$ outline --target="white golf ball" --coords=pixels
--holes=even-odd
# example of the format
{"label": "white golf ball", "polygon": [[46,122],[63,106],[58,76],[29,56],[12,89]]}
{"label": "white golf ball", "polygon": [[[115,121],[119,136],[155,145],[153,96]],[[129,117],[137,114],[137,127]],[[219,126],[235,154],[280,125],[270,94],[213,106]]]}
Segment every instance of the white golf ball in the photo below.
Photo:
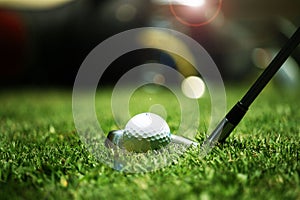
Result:
{"label": "white golf ball", "polygon": [[170,129],[168,125],[164,119],[157,115],[152,113],[142,113],[135,116],[129,120],[125,127],[123,136],[124,146],[128,151],[141,152],[145,152],[151,149],[151,150],[158,149],[170,143],[171,139]]}

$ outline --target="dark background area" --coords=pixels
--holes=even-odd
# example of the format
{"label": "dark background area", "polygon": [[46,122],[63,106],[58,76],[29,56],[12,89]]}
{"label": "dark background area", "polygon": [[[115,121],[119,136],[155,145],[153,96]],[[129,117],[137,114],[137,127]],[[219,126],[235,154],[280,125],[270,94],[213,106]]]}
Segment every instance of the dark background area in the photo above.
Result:
{"label": "dark background area", "polygon": [[[103,1],[89,0],[75,0],[53,6],[36,7],[31,4],[26,6],[10,3],[0,3],[0,83],[1,87],[29,86],[72,86],[78,70],[82,62],[92,49],[110,36],[132,28],[151,26],[169,28],[183,32],[198,41],[209,53],[217,65],[225,81],[240,82],[256,75],[263,70],[257,67],[257,63],[265,62],[272,52],[278,50],[300,24],[300,1],[294,0],[285,1],[281,0],[251,1],[226,0],[222,2],[221,11],[216,18],[209,23],[202,26],[188,26],[179,22],[170,10],[170,5],[156,1],[136,0],[128,0],[124,1],[118,0]],[[129,69],[150,60],[158,62],[165,53],[150,49],[142,51],[129,53],[119,58],[109,67],[101,81],[105,84],[112,84]],[[298,84],[299,74],[300,54],[299,47],[293,54],[293,65],[288,73],[294,74],[294,78],[288,77],[283,80],[289,84]],[[178,13],[187,13],[191,12],[187,6],[176,6]],[[120,17],[120,9],[123,13]],[[196,19],[188,19],[192,21]]]}

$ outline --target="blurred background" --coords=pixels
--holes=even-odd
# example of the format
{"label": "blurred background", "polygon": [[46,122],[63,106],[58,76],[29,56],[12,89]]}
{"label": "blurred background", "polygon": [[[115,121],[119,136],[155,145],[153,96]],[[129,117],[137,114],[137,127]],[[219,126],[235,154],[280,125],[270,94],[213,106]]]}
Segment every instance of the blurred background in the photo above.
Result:
{"label": "blurred background", "polygon": [[[265,68],[272,58],[300,24],[300,0],[267,0],[263,1],[257,0],[209,0],[117,0],[0,0],[0,87],[35,86],[61,86],[72,87],[78,70],[84,59],[94,47],[106,39],[113,35],[129,29],[148,26],[169,28],[185,33],[200,43],[209,53],[218,67],[225,81],[236,83],[253,79]],[[145,49],[123,55],[108,68],[100,81],[104,84],[113,84],[127,71],[133,67],[150,61],[168,64],[172,67],[180,69],[184,75],[197,75],[188,67],[178,66],[174,60],[175,55],[170,55],[166,52],[150,49]],[[289,88],[299,86],[300,47],[299,46],[277,75],[275,80],[280,86]]]}

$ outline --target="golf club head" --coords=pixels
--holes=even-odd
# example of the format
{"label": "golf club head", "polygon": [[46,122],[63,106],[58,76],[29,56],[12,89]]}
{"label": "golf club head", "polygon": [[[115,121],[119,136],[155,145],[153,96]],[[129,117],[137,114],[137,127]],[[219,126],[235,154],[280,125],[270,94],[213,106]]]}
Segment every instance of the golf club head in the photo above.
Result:
{"label": "golf club head", "polygon": [[[124,130],[113,130],[108,133],[107,138],[105,141],[105,146],[108,148],[115,148],[116,146],[122,149],[125,149],[123,141],[123,138]],[[197,147],[200,144],[196,142],[181,136],[170,134],[170,142],[176,144],[184,145],[188,147],[195,146],[193,147]],[[150,148],[149,150],[151,150]]]}

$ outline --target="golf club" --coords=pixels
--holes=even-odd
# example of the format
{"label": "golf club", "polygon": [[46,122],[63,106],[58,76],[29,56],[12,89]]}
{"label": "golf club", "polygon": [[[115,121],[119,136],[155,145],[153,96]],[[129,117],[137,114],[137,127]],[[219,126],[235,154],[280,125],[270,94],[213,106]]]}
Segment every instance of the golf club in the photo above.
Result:
{"label": "golf club", "polygon": [[[242,98],[241,100],[236,103],[233,107],[219,123],[214,130],[204,142],[202,146],[203,150],[208,150],[212,147],[217,143],[223,143],[245,115],[249,107],[260,93],[287,59],[300,42],[300,26],[279,52],[274,58],[269,65],[263,72]],[[118,146],[122,148],[122,142],[123,130],[113,130],[115,131],[110,131],[105,142],[106,146],[110,147],[109,143]],[[197,147],[198,143],[183,137],[171,134],[170,135],[171,142],[172,142],[189,146],[193,145]]]}
{"label": "golf club", "polygon": [[203,144],[206,145],[213,146],[216,142],[223,143],[245,115],[249,107],[260,93],[291,54],[296,47],[297,47],[300,42],[300,27],[299,27],[270,63],[268,66],[259,77],[242,98],[241,100],[237,102],[224,118],[217,126],[211,134]]}

